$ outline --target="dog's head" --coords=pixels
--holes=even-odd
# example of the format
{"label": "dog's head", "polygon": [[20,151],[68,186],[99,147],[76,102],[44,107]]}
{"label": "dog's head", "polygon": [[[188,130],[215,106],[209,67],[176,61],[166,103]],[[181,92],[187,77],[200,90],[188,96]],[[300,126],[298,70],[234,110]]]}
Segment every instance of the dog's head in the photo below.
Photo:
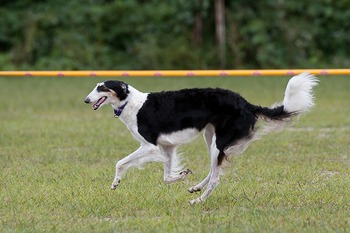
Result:
{"label": "dog's head", "polygon": [[98,109],[102,106],[108,104],[119,104],[119,102],[125,100],[129,93],[128,86],[125,82],[119,81],[110,80],[100,83],[98,83],[94,89],[91,92],[85,99],[85,103],[90,104],[90,103],[94,104],[92,106],[94,110]]}

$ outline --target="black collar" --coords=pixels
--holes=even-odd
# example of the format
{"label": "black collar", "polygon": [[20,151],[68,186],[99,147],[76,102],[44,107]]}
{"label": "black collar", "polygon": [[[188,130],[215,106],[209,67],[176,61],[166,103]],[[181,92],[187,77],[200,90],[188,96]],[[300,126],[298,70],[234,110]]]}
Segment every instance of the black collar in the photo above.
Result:
{"label": "black collar", "polygon": [[122,114],[123,110],[127,104],[128,102],[124,103],[123,105],[116,109],[114,109],[114,117],[116,117],[116,118],[120,116]]}

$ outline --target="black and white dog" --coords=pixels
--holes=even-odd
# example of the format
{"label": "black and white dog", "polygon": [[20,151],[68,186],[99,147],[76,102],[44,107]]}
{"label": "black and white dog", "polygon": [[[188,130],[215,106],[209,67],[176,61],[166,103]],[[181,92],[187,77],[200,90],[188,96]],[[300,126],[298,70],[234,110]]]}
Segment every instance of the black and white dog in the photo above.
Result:
{"label": "black and white dog", "polygon": [[94,111],[104,105],[111,104],[114,110],[114,114],[123,122],[136,140],[140,142],[140,147],[134,152],[117,162],[115,178],[110,189],[116,189],[127,169],[133,166],[140,166],[147,162],[156,161],[164,163],[164,182],[169,183],[184,179],[192,171],[183,169],[176,151],[179,145],[189,142],[202,131],[211,158],[210,171],[205,180],[188,189],[190,193],[201,191],[206,185],[207,187],[200,197],[190,201],[191,205],[205,200],[219,183],[220,170],[224,159],[231,155],[236,155],[242,153],[252,141],[258,140],[262,136],[272,131],[280,130],[290,122],[292,118],[296,117],[308,111],[314,104],[314,99],[312,91],[313,87],[317,85],[318,79],[312,75],[304,73],[291,78],[287,85],[283,102],[279,106],[268,108],[251,104],[238,94],[231,91],[217,88],[189,89],[151,93],[144,93],[121,81],[106,81],[98,84],[86,98],[84,103],[92,103]]}

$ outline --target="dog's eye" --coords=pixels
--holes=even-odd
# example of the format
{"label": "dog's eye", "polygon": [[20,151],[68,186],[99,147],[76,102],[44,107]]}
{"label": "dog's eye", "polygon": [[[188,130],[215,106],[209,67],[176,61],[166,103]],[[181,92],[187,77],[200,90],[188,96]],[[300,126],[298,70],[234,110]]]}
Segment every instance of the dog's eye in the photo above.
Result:
{"label": "dog's eye", "polygon": [[109,88],[107,88],[107,87],[103,85],[99,85],[97,88],[97,92],[109,92]]}

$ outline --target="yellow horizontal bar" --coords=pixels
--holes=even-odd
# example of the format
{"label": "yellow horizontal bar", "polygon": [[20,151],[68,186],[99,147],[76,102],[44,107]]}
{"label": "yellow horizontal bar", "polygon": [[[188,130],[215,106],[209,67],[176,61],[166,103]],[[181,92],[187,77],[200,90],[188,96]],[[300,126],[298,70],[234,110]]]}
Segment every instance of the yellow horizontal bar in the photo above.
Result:
{"label": "yellow horizontal bar", "polygon": [[293,75],[305,72],[308,72],[317,75],[350,75],[350,69],[275,69],[277,70],[269,69],[261,69],[259,70],[95,70],[73,71],[4,71],[0,71],[0,76],[23,76],[56,77],[62,77],[66,76],[75,77],[84,77],[103,76],[101,77],[112,76],[116,77],[119,76],[139,76],[137,77],[146,76],[214,76],[278,76]]}

